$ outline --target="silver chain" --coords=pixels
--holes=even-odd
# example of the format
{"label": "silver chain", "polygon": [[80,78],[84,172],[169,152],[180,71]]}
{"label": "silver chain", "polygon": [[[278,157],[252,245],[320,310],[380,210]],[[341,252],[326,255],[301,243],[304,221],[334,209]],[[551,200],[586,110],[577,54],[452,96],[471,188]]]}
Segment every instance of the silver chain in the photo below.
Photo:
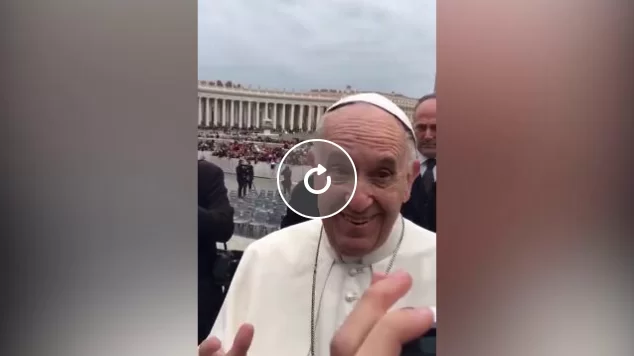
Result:
{"label": "silver chain", "polygon": [[[312,282],[311,315],[311,331],[310,352],[310,356],[315,356],[315,346],[316,340],[315,309],[316,287],[318,260],[319,254],[324,228],[322,224],[315,257],[315,261],[314,265]],[[400,237],[386,269],[385,273],[389,273],[393,266],[396,257],[401,245],[404,235],[404,219],[401,215],[401,232]],[[371,264],[370,266],[371,270],[372,268]]]}

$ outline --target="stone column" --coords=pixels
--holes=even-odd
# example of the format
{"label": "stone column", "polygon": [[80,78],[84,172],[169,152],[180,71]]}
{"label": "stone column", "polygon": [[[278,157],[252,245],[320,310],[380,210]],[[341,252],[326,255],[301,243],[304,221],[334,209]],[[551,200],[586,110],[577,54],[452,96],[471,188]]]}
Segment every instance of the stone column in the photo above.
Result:
{"label": "stone column", "polygon": [[203,116],[202,113],[202,101],[200,97],[198,97],[198,125],[201,125]]}
{"label": "stone column", "polygon": [[324,107],[320,105],[317,105],[315,109],[316,113],[315,118],[315,122],[313,126],[315,131],[317,128],[317,124],[320,120],[321,116],[323,115]]}
{"label": "stone column", "polygon": [[247,103],[247,127],[251,127],[252,113],[252,102],[250,101],[248,102]]}
{"label": "stone column", "polygon": [[217,125],[218,115],[218,100],[214,98],[214,101],[212,121],[214,125]]}
{"label": "stone column", "polygon": [[277,112],[278,103],[274,103],[273,110],[273,119],[272,125],[273,123],[273,128],[274,130],[277,129],[278,125],[278,110]]}
{"label": "stone column", "polygon": [[221,99],[221,104],[222,108],[221,113],[222,127],[226,127],[227,125],[227,109],[226,104],[227,106],[227,100],[223,99]]}
{"label": "stone column", "polygon": [[316,109],[316,114],[315,123],[314,127],[316,131],[317,128],[317,124],[319,121],[322,115],[323,106],[317,106]]}
{"label": "stone column", "polygon": [[239,110],[238,114],[239,120],[239,127],[242,128],[243,128],[243,119],[244,121],[243,112],[243,106],[244,102],[243,101],[239,101]]}
{"label": "stone column", "polygon": [[281,130],[285,130],[286,126],[286,103],[282,103],[281,106],[281,123],[279,126],[279,127]]}
{"label": "stone column", "polygon": [[257,102],[255,103],[256,107],[256,111],[254,127],[259,128],[260,126],[260,124],[259,124],[262,119],[262,107],[261,102]]}
{"label": "stone column", "polygon": [[235,123],[235,101],[233,100],[229,100],[230,106],[230,112],[229,117],[230,115],[230,125],[231,129],[234,125]]}
{"label": "stone column", "polygon": [[317,121],[318,123],[320,116],[321,118],[321,106],[317,105],[316,107],[315,105],[315,121],[313,124],[313,130],[317,130]]}
{"label": "stone column", "polygon": [[293,130],[295,126],[295,104],[293,104],[291,105],[290,116],[290,130]]}
{"label": "stone column", "polygon": [[223,123],[222,103],[222,99],[216,99],[216,110],[215,110],[217,114],[216,113],[217,126],[222,127]]}
{"label": "stone column", "polygon": [[301,131],[303,131],[304,123],[304,109],[305,105],[300,105],[299,108],[299,122],[298,129]]}
{"label": "stone column", "polygon": [[261,113],[261,103],[259,102],[255,102],[254,105],[255,111],[254,120],[252,124],[255,128],[259,127],[259,125],[258,123],[260,119]]}
{"label": "stone column", "polygon": [[312,132],[313,130],[313,125],[315,113],[315,107],[314,105],[310,105],[308,108],[308,114],[307,127],[306,131],[308,132]]}
{"label": "stone column", "polygon": [[211,103],[211,98],[205,98],[206,107],[205,114],[204,126],[209,126],[211,122],[211,106],[210,101]]}
{"label": "stone column", "polygon": [[266,119],[269,118],[269,104],[268,102],[264,102],[263,104],[262,102],[261,118],[258,124],[258,128],[262,128],[264,125]]}
{"label": "stone column", "polygon": [[268,118],[268,104],[267,102],[263,102],[261,103],[260,104],[260,117],[257,123],[257,127],[259,128],[263,128],[265,120]]}

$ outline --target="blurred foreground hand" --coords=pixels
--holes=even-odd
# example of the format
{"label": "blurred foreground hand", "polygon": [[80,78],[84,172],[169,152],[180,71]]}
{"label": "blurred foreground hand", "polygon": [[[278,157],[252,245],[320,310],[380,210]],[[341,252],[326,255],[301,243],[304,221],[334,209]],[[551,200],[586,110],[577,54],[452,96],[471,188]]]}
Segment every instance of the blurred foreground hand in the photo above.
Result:
{"label": "blurred foreground hand", "polygon": [[[412,284],[412,279],[410,275],[404,272],[396,272],[390,275],[380,274],[374,274],[371,286],[363,295],[356,306],[335,335],[331,343],[331,356],[400,356],[403,345],[423,335],[432,327],[434,320],[433,312],[429,308],[413,309],[400,309],[387,312],[389,308],[408,292]],[[224,352],[220,341],[214,337],[209,338],[202,343],[199,348],[199,356],[246,356],[254,334],[253,326],[249,324],[243,324],[237,333],[234,344],[228,352]],[[275,354],[275,350],[271,350],[271,354]]]}
{"label": "blurred foreground hand", "polygon": [[398,271],[389,275],[374,273],[371,287],[363,295],[356,306],[335,335],[331,343],[331,356],[400,356],[403,345],[423,335],[432,327],[434,320],[434,315],[431,309],[427,308],[415,309],[411,308],[388,311],[392,305],[405,295],[412,285],[412,278],[408,273]]}

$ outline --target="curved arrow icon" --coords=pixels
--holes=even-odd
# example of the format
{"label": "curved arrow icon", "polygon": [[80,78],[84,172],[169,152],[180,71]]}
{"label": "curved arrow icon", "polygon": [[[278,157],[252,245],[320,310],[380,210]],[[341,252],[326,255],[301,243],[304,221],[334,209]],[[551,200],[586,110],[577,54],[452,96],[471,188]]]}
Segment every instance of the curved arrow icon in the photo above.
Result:
{"label": "curved arrow icon", "polygon": [[315,168],[310,169],[306,174],[304,178],[304,184],[306,188],[310,193],[315,194],[321,194],[328,190],[330,186],[331,182],[331,178],[330,176],[326,176],[326,185],[321,189],[313,189],[310,185],[308,181],[309,177],[316,172],[318,176],[326,172],[326,168],[319,164],[317,164],[319,165]]}

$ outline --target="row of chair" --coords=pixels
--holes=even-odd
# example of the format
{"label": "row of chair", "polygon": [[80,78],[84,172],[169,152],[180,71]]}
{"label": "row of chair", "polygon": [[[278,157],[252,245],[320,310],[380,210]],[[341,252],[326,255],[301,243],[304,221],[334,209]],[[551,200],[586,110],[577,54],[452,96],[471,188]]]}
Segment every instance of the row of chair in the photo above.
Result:
{"label": "row of chair", "polygon": [[236,190],[229,191],[229,199],[231,204],[234,208],[234,234],[245,237],[254,238],[260,238],[274,231],[278,230],[282,219],[286,211],[286,207],[280,197],[278,192],[273,190],[248,191],[244,197],[239,198]]}

